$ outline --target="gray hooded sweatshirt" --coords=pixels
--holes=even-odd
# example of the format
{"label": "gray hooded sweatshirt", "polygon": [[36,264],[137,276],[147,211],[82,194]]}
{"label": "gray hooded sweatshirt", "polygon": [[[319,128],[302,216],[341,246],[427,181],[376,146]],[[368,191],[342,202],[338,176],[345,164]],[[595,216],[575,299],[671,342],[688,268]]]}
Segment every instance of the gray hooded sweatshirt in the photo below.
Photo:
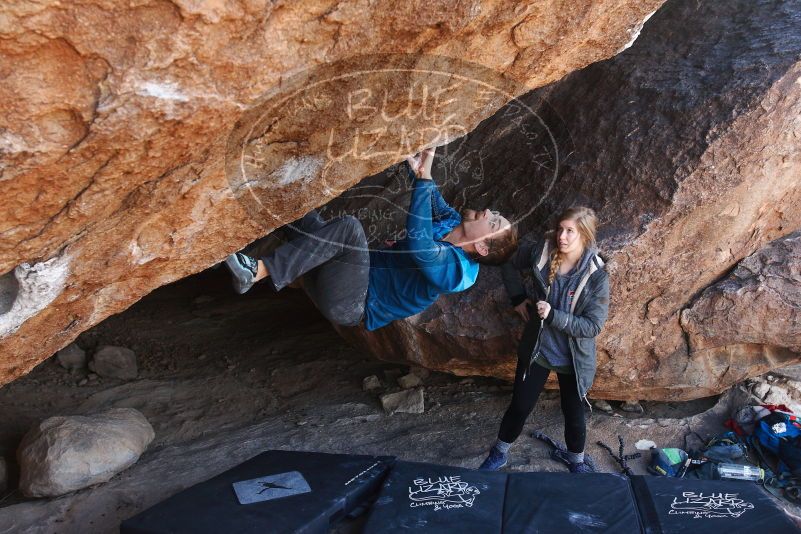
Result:
{"label": "gray hooded sweatshirt", "polygon": [[[571,302],[583,276],[588,270],[597,251],[593,249],[586,249],[574,268],[566,274],[557,274],[550,288],[547,301],[554,309],[566,312],[571,311]],[[550,365],[554,367],[561,367],[568,366],[572,368],[572,358],[567,334],[546,322],[541,333],[540,350]],[[550,271],[550,261],[541,270],[542,279],[547,282]]]}
{"label": "gray hooded sweatshirt", "polygon": [[[532,314],[531,321],[536,321],[540,327],[547,325],[566,335],[568,340],[569,353],[572,357],[572,364],[576,377],[579,396],[586,400],[586,395],[593,381],[596,369],[596,355],[595,338],[600,332],[608,316],[609,298],[609,280],[602,259],[595,254],[591,254],[588,270],[580,277],[579,285],[566,311],[552,307],[551,314],[542,322],[536,314]],[[549,232],[539,241],[521,244],[517,251],[502,269],[502,274],[512,305],[516,306],[525,300],[527,295],[522,281],[521,270],[531,270],[534,280],[534,293],[531,297],[533,301],[545,299],[547,282],[542,275],[542,269],[548,261],[549,241],[553,239],[553,233]],[[531,360],[541,344],[541,339],[531,355]]]}

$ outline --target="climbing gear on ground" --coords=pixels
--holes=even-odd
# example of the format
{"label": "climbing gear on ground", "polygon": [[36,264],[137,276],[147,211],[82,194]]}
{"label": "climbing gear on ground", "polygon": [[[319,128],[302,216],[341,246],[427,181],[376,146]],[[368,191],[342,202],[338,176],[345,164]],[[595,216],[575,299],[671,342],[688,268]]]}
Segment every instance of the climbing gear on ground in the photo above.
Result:
{"label": "climbing gear on ground", "polygon": [[597,445],[605,449],[620,466],[622,470],[621,473],[630,476],[634,476],[633,471],[628,466],[626,461],[639,458],[643,455],[640,453],[636,453],[628,455],[624,455],[624,440],[622,436],[618,434],[619,450],[619,454],[615,455],[611,448],[607,445],[600,441],[597,442]]}

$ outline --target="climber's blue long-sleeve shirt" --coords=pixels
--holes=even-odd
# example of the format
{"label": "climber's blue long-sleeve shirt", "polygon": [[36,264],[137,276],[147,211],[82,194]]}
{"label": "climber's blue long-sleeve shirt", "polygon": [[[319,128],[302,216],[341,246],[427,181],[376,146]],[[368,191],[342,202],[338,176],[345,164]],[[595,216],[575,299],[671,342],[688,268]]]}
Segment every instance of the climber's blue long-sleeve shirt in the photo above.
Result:
{"label": "climber's blue long-sleeve shirt", "polygon": [[407,221],[407,237],[386,250],[370,251],[370,273],[365,315],[365,325],[368,330],[375,330],[394,320],[404,318],[421,312],[433,303],[440,294],[462,291],[474,285],[480,266],[467,256],[463,249],[439,240],[461,223],[461,216],[444,201],[433,180],[415,179]]}

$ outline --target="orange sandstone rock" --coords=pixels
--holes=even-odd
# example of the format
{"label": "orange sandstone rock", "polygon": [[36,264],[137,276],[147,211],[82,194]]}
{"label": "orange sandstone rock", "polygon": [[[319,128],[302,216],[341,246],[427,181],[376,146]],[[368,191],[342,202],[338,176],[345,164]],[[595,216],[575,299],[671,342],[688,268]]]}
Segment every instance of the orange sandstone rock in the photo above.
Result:
{"label": "orange sandstone rock", "polygon": [[[330,124],[330,113],[282,132],[286,137],[260,145],[254,137],[241,136],[262,152],[249,154],[274,181],[260,198],[269,217],[253,219],[241,191],[232,191],[226,172],[226,157],[234,158],[229,135],[254,110],[323,65],[357,68],[360,60],[339,61],[370,54],[367,70],[382,66],[376,55],[397,54],[441,64],[435,57],[451,58],[456,75],[461,61],[482,66],[506,81],[518,94],[554,81],[579,68],[614,55],[635,37],[646,17],[660,6],[663,0],[490,2],[443,0],[423,4],[355,1],[286,1],[198,2],[186,0],[76,0],[44,3],[23,0],[0,7],[0,185],[0,385],[23,374],[105,317],[123,310],[155,288],[201,270],[311,208],[325,203],[340,191],[398,161],[398,136],[376,142],[373,157],[338,161],[334,173],[326,176],[315,158],[326,160],[331,127],[340,126],[338,142],[346,144],[357,138],[354,121],[342,107],[337,124]],[[497,94],[478,107],[466,105],[451,118],[468,132],[504,103]],[[397,90],[412,84],[408,62],[396,78]],[[426,118],[394,123],[394,128],[423,128]],[[342,90],[380,90],[367,83],[360,87],[344,86]],[[330,102],[340,104],[348,94],[334,92]],[[262,135],[271,133],[269,124],[258,124]]]}

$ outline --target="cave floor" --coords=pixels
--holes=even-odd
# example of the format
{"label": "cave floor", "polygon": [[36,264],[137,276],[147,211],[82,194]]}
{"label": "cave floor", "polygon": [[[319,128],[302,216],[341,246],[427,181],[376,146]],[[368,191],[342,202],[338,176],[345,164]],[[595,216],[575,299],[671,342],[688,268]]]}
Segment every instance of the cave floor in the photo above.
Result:
{"label": "cave floor", "polygon": [[[401,459],[477,468],[493,439],[511,393],[511,385],[495,379],[458,377],[434,372],[424,382],[425,414],[384,414],[377,395],[397,389],[392,377],[407,371],[408,367],[376,360],[349,347],[322,318],[299,290],[286,289],[278,295],[259,285],[242,297],[231,292],[225,271],[212,269],[156,290],[129,309],[79,336],[78,343],[89,350],[104,343],[131,347],[138,355],[139,377],[131,382],[100,378],[81,384],[88,373],[69,374],[51,358],[22,378],[0,389],[0,453],[10,462],[12,488],[15,482],[14,452],[25,431],[44,417],[92,412],[112,407],[132,407],[141,411],[153,426],[157,437],[135,465],[103,484],[54,499],[24,499],[14,490],[0,496],[0,532],[94,533],[117,532],[121,521],[191,485],[211,477],[269,448],[396,456]],[[645,438],[662,447],[685,447],[685,436],[707,437],[727,430],[721,424],[727,416],[732,394],[723,396],[682,403],[644,403],[645,414],[637,415],[619,411],[612,417],[596,410],[588,421],[588,450],[602,472],[619,472],[618,465],[595,443],[600,440],[617,450],[617,435],[624,436],[627,455],[636,452],[634,443]],[[567,471],[562,465],[550,459],[546,445],[527,436],[536,428],[562,442],[563,427],[557,392],[545,392],[513,450],[507,471]],[[362,379],[375,373],[385,385],[376,392],[363,392]],[[636,473],[644,473],[647,455],[628,463]]]}

